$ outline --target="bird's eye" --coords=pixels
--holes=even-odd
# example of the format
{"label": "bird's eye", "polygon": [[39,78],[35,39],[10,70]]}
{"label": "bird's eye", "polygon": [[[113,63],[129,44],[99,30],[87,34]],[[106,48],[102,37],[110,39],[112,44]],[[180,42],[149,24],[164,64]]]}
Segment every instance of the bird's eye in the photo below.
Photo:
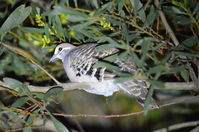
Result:
{"label": "bird's eye", "polygon": [[58,50],[61,51],[62,49],[60,46]]}

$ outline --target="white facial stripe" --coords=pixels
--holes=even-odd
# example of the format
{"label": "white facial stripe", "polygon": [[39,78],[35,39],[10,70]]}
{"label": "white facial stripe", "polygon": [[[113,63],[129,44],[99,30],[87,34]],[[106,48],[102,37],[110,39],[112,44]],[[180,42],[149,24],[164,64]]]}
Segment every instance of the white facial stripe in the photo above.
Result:
{"label": "white facial stripe", "polygon": [[[71,47],[63,47],[65,48],[59,47],[58,46],[55,50],[55,53],[53,54],[59,54],[65,50],[71,49]],[[59,49],[60,48],[62,48],[62,49],[60,52]]]}

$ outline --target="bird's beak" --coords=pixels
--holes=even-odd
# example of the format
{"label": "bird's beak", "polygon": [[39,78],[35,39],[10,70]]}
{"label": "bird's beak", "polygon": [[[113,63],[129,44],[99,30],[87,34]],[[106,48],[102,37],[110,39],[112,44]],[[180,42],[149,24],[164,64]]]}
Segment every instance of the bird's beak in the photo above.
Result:
{"label": "bird's beak", "polygon": [[49,61],[49,63],[54,62],[56,60],[57,56],[58,55],[54,54]]}

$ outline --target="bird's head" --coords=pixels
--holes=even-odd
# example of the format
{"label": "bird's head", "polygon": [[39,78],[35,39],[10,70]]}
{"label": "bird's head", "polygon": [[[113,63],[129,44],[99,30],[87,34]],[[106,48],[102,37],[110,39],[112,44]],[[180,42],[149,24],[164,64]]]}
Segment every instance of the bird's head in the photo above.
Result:
{"label": "bird's head", "polygon": [[49,62],[53,62],[57,59],[61,59],[63,62],[63,60],[68,53],[74,48],[76,47],[68,43],[63,43],[59,45],[55,48],[54,54],[51,58]]}

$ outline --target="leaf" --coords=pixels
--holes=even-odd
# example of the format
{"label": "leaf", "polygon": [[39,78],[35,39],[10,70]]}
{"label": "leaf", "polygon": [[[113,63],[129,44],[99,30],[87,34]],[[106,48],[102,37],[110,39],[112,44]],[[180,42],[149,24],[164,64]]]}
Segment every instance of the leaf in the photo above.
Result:
{"label": "leaf", "polygon": [[50,117],[54,125],[57,130],[57,132],[69,132],[69,130],[59,121],[52,115],[50,113]]}
{"label": "leaf", "polygon": [[193,14],[196,14],[199,18],[199,3],[198,1],[193,12]]}
{"label": "leaf", "polygon": [[190,57],[195,57],[199,58],[199,54],[195,54],[183,52],[174,51],[173,53],[177,55],[180,55]]}
{"label": "leaf", "polygon": [[9,16],[3,24],[0,29],[0,35],[3,34],[7,33],[10,30],[16,27],[20,24],[29,16],[32,9],[31,7],[25,7],[25,5],[20,5],[22,6],[17,7]]}
{"label": "leaf", "polygon": [[19,107],[25,104],[29,99],[28,97],[22,97],[18,99],[10,106],[12,107],[16,108],[14,107]]}
{"label": "leaf", "polygon": [[144,105],[144,115],[146,115],[148,111],[148,109],[151,103],[152,99],[152,97],[154,90],[153,86],[151,85],[147,94],[147,95]]}
{"label": "leaf", "polygon": [[181,71],[180,74],[183,79],[187,82],[189,82],[189,72],[185,69]]}
{"label": "leaf", "polygon": [[174,67],[164,72],[167,74],[180,72],[185,69],[184,66],[178,66]]}
{"label": "leaf", "polygon": [[152,44],[151,40],[152,42],[151,38],[143,38],[145,39],[141,39],[138,43],[141,43],[141,48],[142,46],[141,50],[144,56],[146,56],[147,51],[148,52],[150,44]]}
{"label": "leaf", "polygon": [[94,16],[98,16],[104,13],[108,10],[112,9],[113,3],[112,1],[107,3],[103,5],[102,6],[102,7],[96,10],[94,14]]}
{"label": "leaf", "polygon": [[21,95],[25,95],[32,96],[32,94],[28,87],[29,83],[25,82],[24,84],[23,82],[21,89],[20,88],[21,94]]}
{"label": "leaf", "polygon": [[78,17],[74,15],[70,16],[67,16],[67,20],[73,22],[79,22],[87,20],[87,18],[79,16]]}
{"label": "leaf", "polygon": [[0,108],[4,107],[4,105],[0,100]]}
{"label": "leaf", "polygon": [[49,90],[47,92],[44,96],[44,100],[47,100],[51,97],[55,95],[57,95],[63,92],[63,89],[58,87],[54,87],[56,88],[52,88]]}
{"label": "leaf", "polygon": [[28,59],[29,60],[33,61],[38,64],[40,63],[29,53],[24,50],[21,49],[16,47],[12,46],[2,43],[1,42],[2,45],[13,52],[18,54]]}
{"label": "leaf", "polygon": [[98,61],[97,63],[92,66],[96,68],[103,67],[105,67],[110,70],[114,70],[119,71],[119,68],[111,64],[106,62]]}
{"label": "leaf", "polygon": [[133,59],[135,64],[139,67],[144,69],[144,66],[147,64],[139,58],[134,52],[131,52],[132,59]]}
{"label": "leaf", "polygon": [[44,29],[42,28],[26,27],[22,27],[21,30],[25,32],[28,32],[34,34],[43,34],[44,33]]}
{"label": "leaf", "polygon": [[182,14],[182,15],[186,13],[184,12],[178,8],[173,6],[171,8],[175,14]]}
{"label": "leaf", "polygon": [[115,48],[115,45],[111,44],[102,44],[104,45],[97,46],[96,49],[98,52],[110,49]]}
{"label": "leaf", "polygon": [[8,84],[9,87],[18,92],[20,91],[20,87],[21,88],[23,83],[20,82],[20,81],[10,78],[3,78],[3,81],[7,84]]}
{"label": "leaf", "polygon": [[[54,26],[56,31],[58,31],[56,34],[56,35],[58,38],[62,38],[63,37],[63,33],[64,29],[63,28],[59,17],[57,16],[55,16],[53,23]],[[46,29],[49,30],[49,28]],[[50,34],[49,37],[50,39]]]}
{"label": "leaf", "polygon": [[162,66],[164,65],[159,65],[157,66],[156,66],[152,68],[151,68],[146,72],[149,74],[159,73],[166,70],[166,67]]}
{"label": "leaf", "polygon": [[155,87],[160,88],[164,88],[165,86],[163,82],[156,80],[147,80],[149,83]]}
{"label": "leaf", "polygon": [[23,128],[23,132],[32,132],[32,128]]}
{"label": "leaf", "polygon": [[90,21],[83,23],[74,25],[73,27],[72,25],[70,29],[73,30],[78,31],[83,29],[92,24],[94,23]]}
{"label": "leaf", "polygon": [[46,15],[58,15],[63,13],[64,14],[70,15],[79,16],[83,17],[88,18],[88,15],[82,12],[76,11],[72,9],[68,8],[65,8],[61,6],[58,5],[53,7],[54,9],[49,13],[43,14]]}
{"label": "leaf", "polygon": [[182,15],[178,15],[175,17],[176,21],[175,19],[176,23],[176,24],[180,25],[184,25],[182,26],[189,24],[191,24],[192,20],[191,22],[191,19],[186,16]]}
{"label": "leaf", "polygon": [[132,79],[130,78],[131,76],[128,77],[119,77],[115,79],[115,82],[118,83],[122,83],[127,80]]}
{"label": "leaf", "polygon": [[192,47],[198,44],[199,40],[199,38],[197,37],[193,37],[189,38],[183,41],[182,44],[188,47]]}
{"label": "leaf", "polygon": [[151,23],[152,25],[157,15],[156,11],[155,10],[154,6],[151,6],[150,11],[147,17],[145,23],[144,21],[144,26],[147,27],[151,25]]}
{"label": "leaf", "polygon": [[166,44],[164,43],[160,43],[156,46],[154,46],[150,49],[152,50],[156,50],[155,51],[159,49],[164,45]]}
{"label": "leaf", "polygon": [[144,13],[143,4],[139,1],[141,0],[130,0],[130,1],[132,5],[134,14],[139,16],[141,18],[142,22],[145,22],[146,18],[145,11]]}

